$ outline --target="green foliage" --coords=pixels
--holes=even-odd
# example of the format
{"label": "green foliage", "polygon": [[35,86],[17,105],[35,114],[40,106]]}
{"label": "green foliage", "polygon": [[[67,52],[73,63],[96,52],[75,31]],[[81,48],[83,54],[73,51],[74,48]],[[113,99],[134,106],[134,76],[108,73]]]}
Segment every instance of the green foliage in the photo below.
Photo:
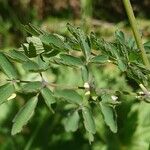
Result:
{"label": "green foliage", "polygon": [[0,105],[8,100],[8,99],[15,91],[14,85],[10,84],[12,83],[7,83],[7,84],[0,86],[0,94],[1,96],[0,101]]}
{"label": "green foliage", "polygon": [[50,110],[52,110],[51,105],[55,103],[56,101],[54,96],[50,89],[46,87],[44,87],[43,89],[42,87],[41,93],[44,99],[45,103]]}
{"label": "green foliage", "polygon": [[81,59],[70,55],[64,54],[60,54],[60,58],[61,58],[64,64],[72,66],[82,66],[83,64],[82,60]]}
{"label": "green foliage", "polygon": [[42,87],[42,83],[38,81],[33,81],[35,82],[30,82],[23,85],[22,88],[23,91],[28,93],[29,92],[33,92],[31,93],[36,92],[38,92]]}
{"label": "green foliage", "polygon": [[62,98],[71,103],[80,104],[78,105],[82,104],[82,98],[76,91],[72,90],[64,89],[66,90],[59,90],[55,91],[55,97]]}
{"label": "green foliage", "polygon": [[83,107],[82,110],[82,112],[84,120],[84,124],[87,131],[88,132],[92,134],[95,134],[96,133],[96,129],[93,117],[91,112],[89,108],[87,107]]}
{"label": "green foliage", "polygon": [[26,124],[30,118],[31,118],[34,113],[34,110],[37,104],[38,100],[37,96],[34,97],[27,102],[24,106],[25,107],[22,107],[13,120],[13,125],[12,129],[11,134],[14,135],[22,130],[23,126],[26,125]]}
{"label": "green foliage", "polygon": [[79,128],[78,127],[80,117],[78,111],[74,111],[71,115],[70,113],[68,117],[64,122],[65,130],[69,132],[70,131],[74,132],[75,131]]}
{"label": "green foliage", "polygon": [[15,68],[12,64],[3,53],[0,53],[0,66],[3,71],[9,78],[13,79],[17,79],[18,77],[18,76],[17,72]]}
{"label": "green foliage", "polygon": [[[131,138],[138,135],[141,131],[145,130],[147,133],[149,130],[149,121],[141,121],[142,117],[140,116],[148,116],[149,113],[144,114],[138,113],[138,105],[140,108],[141,103],[138,98],[144,102],[149,102],[149,92],[147,88],[149,81],[150,69],[146,68],[141,59],[141,55],[139,50],[135,45],[135,41],[131,38],[126,37],[122,31],[116,31],[114,39],[112,42],[105,41],[104,39],[96,37],[94,33],[87,35],[80,29],[68,24],[67,27],[70,34],[68,37],[56,34],[46,33],[31,24],[23,27],[33,36],[27,38],[27,42],[22,44],[21,48],[17,50],[11,50],[6,53],[0,52],[0,67],[2,71],[7,77],[6,83],[0,87],[0,96],[1,94],[0,104],[7,102],[10,97],[15,93],[20,97],[24,95],[26,103],[17,114],[13,121],[13,125],[11,134],[14,135],[23,130],[23,128],[31,118],[36,108],[38,113],[42,115],[43,110],[45,111],[43,103],[53,112],[48,114],[55,120],[51,122],[53,132],[55,126],[62,123],[66,131],[72,136],[77,133],[73,134],[69,132],[81,132],[84,138],[87,134],[90,143],[94,141],[94,135],[99,136],[102,141],[105,141],[100,145],[109,148],[113,142],[117,145],[119,150],[121,144],[130,147],[136,145],[127,142],[122,138],[128,136]],[[131,81],[142,87],[142,95],[137,89],[133,91],[129,87],[125,77]],[[133,125],[133,121],[140,121],[139,125],[129,129],[131,129],[130,136],[123,132],[122,132],[121,128],[128,130],[128,121]],[[142,133],[146,147],[149,142],[149,135]],[[118,110],[125,106],[126,113],[124,114]],[[19,66],[23,71],[23,73],[18,73],[16,66]],[[38,125],[34,135],[35,137],[41,126],[41,125]],[[122,126],[118,119],[124,119],[124,123]],[[108,147],[106,143],[112,138],[112,143],[110,140]],[[146,42],[145,47],[149,48],[149,44]],[[85,135],[82,130],[83,126],[85,129]],[[134,110],[132,104],[137,106]],[[99,109],[102,113],[97,113]],[[59,135],[61,139],[64,135]],[[56,140],[58,137],[52,137]],[[109,128],[105,127],[106,124]]]}
{"label": "green foliage", "polygon": [[104,116],[104,119],[106,123],[110,128],[112,132],[116,133],[117,132],[117,128],[116,117],[115,115],[112,107],[105,105],[107,104],[100,103],[101,110]]}

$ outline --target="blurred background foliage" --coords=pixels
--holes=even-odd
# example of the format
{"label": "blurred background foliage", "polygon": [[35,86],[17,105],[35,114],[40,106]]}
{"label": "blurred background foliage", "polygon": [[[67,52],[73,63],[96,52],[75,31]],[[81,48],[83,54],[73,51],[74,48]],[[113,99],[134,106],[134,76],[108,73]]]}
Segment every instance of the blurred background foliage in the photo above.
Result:
{"label": "blurred background foliage", "polygon": [[[97,127],[97,133],[95,137],[95,140],[90,146],[81,124],[80,129],[74,133],[68,133],[64,131],[63,122],[64,116],[67,116],[67,111],[62,108],[63,104],[57,105],[55,115],[51,114],[41,102],[32,120],[24,129],[22,133],[11,137],[10,132],[12,124],[12,120],[18,110],[28,99],[32,95],[20,93],[14,100],[0,106],[0,150],[20,150],[24,149],[39,150],[47,150],[51,149],[56,150],[78,150],[140,150],[149,150],[150,136],[150,105],[138,101],[132,97],[119,95],[122,103],[117,109],[118,119],[118,125],[119,129],[117,134],[111,133],[104,123],[99,110],[94,109],[95,115],[95,120]],[[29,22],[39,26],[43,29],[50,32],[55,32],[63,34],[67,34],[66,27],[66,22],[71,22],[72,24],[81,25],[87,32],[94,31],[98,35],[111,40],[115,30],[120,29],[131,35],[131,33],[125,12],[121,0],[0,0],[0,49],[5,51],[19,47],[28,35],[22,28],[21,24],[28,24]],[[108,65],[93,69],[93,73],[97,83],[98,87],[114,89],[119,91],[119,89],[125,89],[130,91],[139,90],[137,86],[120,73],[118,69],[112,65]],[[142,35],[146,41],[150,39],[150,0],[131,0],[136,15],[138,19]],[[63,84],[77,84],[79,81],[80,74],[74,70],[65,67],[60,69],[56,67],[52,67],[48,75],[44,75],[53,80]],[[28,77],[23,71],[22,76],[30,79],[31,80],[37,77],[33,74]],[[0,84],[2,85],[6,78],[1,72],[0,75]],[[22,71],[18,63],[16,66],[20,72]]]}

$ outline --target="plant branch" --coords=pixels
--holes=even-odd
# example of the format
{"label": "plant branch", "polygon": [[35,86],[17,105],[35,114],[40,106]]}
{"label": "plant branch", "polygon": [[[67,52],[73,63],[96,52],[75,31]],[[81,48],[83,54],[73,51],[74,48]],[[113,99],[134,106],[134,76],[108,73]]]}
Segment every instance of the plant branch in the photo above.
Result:
{"label": "plant branch", "polygon": [[22,80],[18,80],[20,79],[15,80],[7,79],[8,82],[19,83],[28,83],[37,82],[41,82],[42,83],[44,81],[46,82],[44,83],[48,86],[50,86],[56,88],[67,89],[78,90],[79,89],[84,90],[85,88],[86,87],[80,86],[73,86],[75,87],[68,85],[62,85],[50,82],[48,82],[46,81],[45,80],[41,81],[36,81]]}
{"label": "plant branch", "polygon": [[126,10],[127,16],[128,14],[129,21],[131,25],[132,30],[134,35],[134,37],[136,41],[136,43],[141,52],[142,57],[144,64],[148,67],[146,68],[150,68],[150,64],[147,56],[143,45],[142,43],[142,39],[138,29],[137,23],[135,18],[133,10],[131,5],[130,0],[123,0],[123,3]]}

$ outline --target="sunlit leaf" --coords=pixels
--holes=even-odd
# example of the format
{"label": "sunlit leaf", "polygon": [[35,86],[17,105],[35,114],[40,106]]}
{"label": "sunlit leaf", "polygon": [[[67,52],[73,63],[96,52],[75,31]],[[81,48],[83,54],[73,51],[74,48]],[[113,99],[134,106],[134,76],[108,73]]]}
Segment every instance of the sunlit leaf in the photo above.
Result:
{"label": "sunlit leaf", "polygon": [[23,52],[16,50],[11,50],[13,51],[9,51],[8,56],[14,60],[20,62],[24,62],[29,60],[29,59]]}
{"label": "sunlit leaf", "polygon": [[13,79],[17,79],[18,77],[17,71],[16,70],[12,63],[10,62],[4,54],[0,52],[0,67],[2,70],[9,78]]}
{"label": "sunlit leaf", "polygon": [[15,91],[14,85],[13,85],[9,83],[6,84],[1,86],[0,87],[0,105],[5,102],[7,101],[7,100]]}
{"label": "sunlit leaf", "polygon": [[54,50],[47,52],[43,54],[43,56],[49,58],[57,55],[57,53],[58,55],[60,51],[56,49],[52,49]]}

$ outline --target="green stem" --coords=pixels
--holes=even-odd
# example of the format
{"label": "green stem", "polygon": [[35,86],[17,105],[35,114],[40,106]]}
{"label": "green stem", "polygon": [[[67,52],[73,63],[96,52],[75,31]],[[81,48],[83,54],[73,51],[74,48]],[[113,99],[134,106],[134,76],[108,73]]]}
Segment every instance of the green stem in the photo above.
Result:
{"label": "green stem", "polygon": [[138,29],[136,20],[134,14],[130,1],[131,0],[123,0],[123,3],[126,10],[126,12],[128,16],[131,26],[133,32],[137,45],[141,52],[142,58],[145,65],[149,68],[150,68],[150,64],[147,56],[143,45],[142,43],[142,39]]}

